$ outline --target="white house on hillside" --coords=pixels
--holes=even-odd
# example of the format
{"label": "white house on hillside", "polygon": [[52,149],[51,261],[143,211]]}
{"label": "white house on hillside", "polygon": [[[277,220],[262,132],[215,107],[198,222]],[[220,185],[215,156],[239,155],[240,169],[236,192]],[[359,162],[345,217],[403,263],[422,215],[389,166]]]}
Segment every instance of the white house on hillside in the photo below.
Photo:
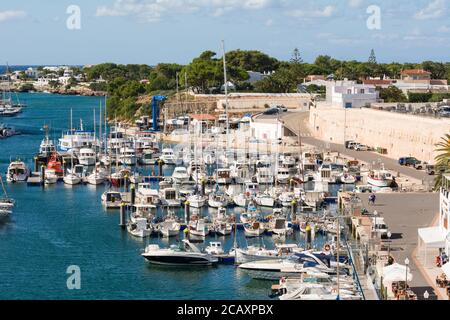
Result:
{"label": "white house on hillside", "polygon": [[369,85],[357,84],[354,82],[345,80],[343,81],[329,82],[327,85],[327,102],[333,105],[337,106],[341,106],[344,108],[360,108],[376,102],[378,98],[378,94],[373,85]]}

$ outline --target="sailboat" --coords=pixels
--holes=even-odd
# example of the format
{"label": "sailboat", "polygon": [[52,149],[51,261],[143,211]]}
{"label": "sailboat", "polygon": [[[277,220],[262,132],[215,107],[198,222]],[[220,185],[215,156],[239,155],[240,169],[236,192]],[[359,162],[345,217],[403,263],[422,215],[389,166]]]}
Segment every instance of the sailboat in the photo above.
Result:
{"label": "sailboat", "polygon": [[[65,175],[63,179],[64,183],[65,183],[69,185],[76,185],[80,183],[81,183],[81,178],[76,174],[74,170],[71,171],[71,172]],[[73,121],[72,123],[73,118],[72,109],[71,110],[71,130],[73,130]],[[71,168],[74,168],[73,161],[73,152],[71,152]],[[71,142],[73,145],[73,136],[71,136],[72,141]]]}

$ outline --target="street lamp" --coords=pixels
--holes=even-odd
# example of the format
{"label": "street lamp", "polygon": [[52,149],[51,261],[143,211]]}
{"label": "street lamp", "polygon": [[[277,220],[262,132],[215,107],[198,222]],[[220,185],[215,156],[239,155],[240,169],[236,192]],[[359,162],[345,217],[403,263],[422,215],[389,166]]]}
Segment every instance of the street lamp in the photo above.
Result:
{"label": "street lamp", "polygon": [[389,230],[387,234],[388,242],[388,259],[390,259],[390,255],[391,243],[391,238],[392,234]]}
{"label": "street lamp", "polygon": [[425,300],[428,300],[430,296],[431,295],[427,292],[429,291],[425,291],[424,295],[423,295]]}

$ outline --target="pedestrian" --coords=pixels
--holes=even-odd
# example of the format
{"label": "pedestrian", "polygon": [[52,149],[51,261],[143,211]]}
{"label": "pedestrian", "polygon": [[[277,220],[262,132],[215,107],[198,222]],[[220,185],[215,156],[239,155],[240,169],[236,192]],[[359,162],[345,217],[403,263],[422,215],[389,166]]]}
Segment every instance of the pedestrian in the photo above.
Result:
{"label": "pedestrian", "polygon": [[372,193],[369,197],[369,205],[375,205],[375,202],[376,198],[375,194]]}

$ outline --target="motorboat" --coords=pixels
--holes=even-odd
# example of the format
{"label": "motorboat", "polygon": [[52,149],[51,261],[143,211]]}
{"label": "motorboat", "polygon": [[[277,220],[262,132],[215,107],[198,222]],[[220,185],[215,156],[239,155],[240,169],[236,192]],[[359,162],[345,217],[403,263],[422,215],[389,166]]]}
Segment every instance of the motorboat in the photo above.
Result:
{"label": "motorboat", "polygon": [[172,179],[173,179],[175,183],[179,183],[180,184],[188,182],[190,180],[190,176],[188,173],[187,169],[184,167],[176,167],[172,175]]}
{"label": "motorboat", "polygon": [[248,195],[252,196],[256,195],[259,191],[259,184],[251,181],[246,181],[244,185],[245,185],[245,193]]}
{"label": "motorboat", "polygon": [[70,151],[88,147],[95,147],[100,144],[98,140],[93,136],[94,131],[85,131],[81,128],[80,130],[73,129],[65,132],[59,140],[59,144],[58,146],[61,151]]}
{"label": "motorboat", "polygon": [[225,253],[221,242],[210,242],[208,246],[205,248],[205,252],[213,256],[217,256],[224,255]]}
{"label": "motorboat", "polygon": [[170,215],[162,222],[158,225],[158,229],[162,236],[166,238],[178,236],[179,235],[181,226],[177,221],[173,215]]}
{"label": "motorboat", "polygon": [[145,238],[151,236],[153,232],[153,228],[148,222],[146,218],[138,218],[133,222],[129,222],[127,226],[127,229],[130,234],[135,237],[141,238]]}
{"label": "motorboat", "polygon": [[44,127],[45,131],[46,129],[46,134],[45,138],[41,141],[39,150],[39,154],[44,157],[49,157],[54,153],[56,152],[56,147],[53,142],[49,138],[48,131],[48,127],[46,124]]}
{"label": "motorboat", "polygon": [[8,197],[5,186],[3,182],[2,176],[0,174],[0,181],[3,191],[4,195],[0,200],[0,217],[5,217],[11,214],[13,208],[15,204],[15,201],[11,198]]}
{"label": "motorboat", "polygon": [[283,184],[287,184],[289,181],[291,177],[290,170],[287,168],[283,167],[279,167],[276,174],[276,178],[279,183]]}
{"label": "motorboat", "polygon": [[270,195],[267,193],[258,193],[254,198],[255,203],[259,206],[266,207],[274,207],[275,203],[275,199]]}
{"label": "motorboat", "polygon": [[322,165],[315,174],[314,177],[314,181],[318,182],[322,182],[331,183],[335,182],[332,177],[332,169],[330,164],[322,164]]}
{"label": "motorboat", "polygon": [[251,177],[249,168],[247,164],[237,163],[236,163],[230,167],[231,171],[231,177],[234,181],[235,183],[239,184],[243,184],[248,181]]}
{"label": "motorboat", "polygon": [[251,197],[248,195],[244,193],[240,193],[234,196],[233,197],[233,202],[234,202],[236,206],[243,207],[247,207],[251,201]]}
{"label": "motorboat", "polygon": [[194,220],[191,220],[188,225],[189,229],[189,236],[204,238],[209,235],[210,231],[206,224],[204,219],[198,219]]}
{"label": "motorboat", "polygon": [[106,177],[101,171],[95,170],[92,173],[87,176],[86,181],[88,184],[93,185],[98,185],[102,184],[106,181]]}
{"label": "motorboat", "polygon": [[339,176],[339,181],[344,184],[355,184],[356,182],[356,177],[351,174],[347,173],[343,173],[343,174]]}
{"label": "motorboat", "polygon": [[230,169],[222,168],[217,168],[216,171],[215,175],[217,178],[217,184],[226,185],[231,183],[232,181],[231,175],[231,171]]}
{"label": "motorboat", "polygon": [[187,197],[187,202],[188,202],[190,207],[197,208],[202,208],[206,203],[208,198],[205,196],[203,196],[198,194],[194,194]]}
{"label": "motorboat", "polygon": [[96,164],[96,154],[93,148],[81,148],[78,155],[78,160],[80,165],[87,166],[92,166]]}
{"label": "motorboat", "polygon": [[80,176],[78,174],[74,173],[69,173],[65,175],[63,179],[64,183],[68,185],[75,185],[80,184],[82,180]]}
{"label": "motorboat", "polygon": [[270,169],[266,167],[262,167],[257,169],[256,178],[257,183],[260,184],[271,184],[274,182],[274,178],[272,173]]}
{"label": "motorboat", "polygon": [[160,200],[161,198],[161,203],[163,206],[172,207],[178,207],[181,205],[181,201],[179,197],[179,194],[177,189],[172,187],[168,187],[159,190]]}
{"label": "motorboat", "polygon": [[213,226],[213,230],[217,235],[222,236],[227,236],[231,234],[233,230],[233,226],[231,223],[218,221],[219,222],[215,222]]}
{"label": "motorboat", "polygon": [[14,136],[19,134],[20,133],[16,131],[14,127],[8,126],[5,125],[0,123],[0,139],[2,139]]}
{"label": "motorboat", "polygon": [[176,165],[177,162],[173,149],[169,148],[164,148],[162,151],[161,155],[160,160],[162,160],[165,165]]}
{"label": "motorboat", "polygon": [[120,207],[122,203],[122,196],[120,192],[111,190],[108,190],[103,193],[101,197],[102,203],[105,207],[109,209],[113,209],[120,208]]}
{"label": "motorboat", "polygon": [[44,183],[47,185],[56,184],[58,181],[59,177],[55,170],[56,169],[47,169],[45,170],[44,179]]}
{"label": "motorboat", "polygon": [[156,164],[160,156],[155,150],[151,149],[148,149],[144,150],[139,160],[139,162],[143,165],[152,165]]}
{"label": "motorboat", "polygon": [[294,289],[286,290],[284,294],[279,297],[280,300],[312,300],[316,301],[325,300],[362,300],[362,296],[356,292],[344,289],[337,290],[336,286],[327,286],[323,284],[311,283],[303,283],[303,284]]}
{"label": "motorboat", "polygon": [[276,281],[283,277],[290,278],[300,278],[305,273],[310,272],[314,272],[332,274],[336,274],[336,269],[329,266],[330,257],[323,257],[321,259],[311,253],[306,251],[307,252],[295,253],[284,260],[267,260],[245,263],[238,267],[255,279],[268,280]]}
{"label": "motorboat", "polygon": [[285,236],[293,233],[293,229],[290,227],[288,222],[286,218],[282,216],[275,216],[270,220],[269,225],[269,231],[276,235]]}
{"label": "motorboat", "polygon": [[295,192],[285,191],[278,198],[281,203],[283,207],[290,207],[292,206],[292,202],[295,200]]}
{"label": "motorboat", "polygon": [[28,168],[24,162],[20,160],[15,160],[17,161],[12,161],[9,165],[7,171],[7,176],[6,178],[7,182],[23,182],[27,180],[30,174],[30,172]]}
{"label": "motorboat", "polygon": [[139,183],[137,188],[136,191],[136,198],[135,200],[136,204],[152,206],[155,208],[160,204],[160,197],[159,193],[157,189],[153,189],[151,183]]}
{"label": "motorboat", "polygon": [[388,171],[386,170],[373,170],[368,174],[367,179],[367,183],[370,185],[381,188],[388,187],[391,185],[394,179],[393,175]]}
{"label": "motorboat", "polygon": [[286,259],[291,255],[296,252],[301,252],[303,249],[299,247],[295,244],[281,244],[277,245],[275,249],[268,249],[260,247],[250,246],[245,249],[239,248],[233,250],[230,255],[236,255],[236,263],[240,264],[257,261],[274,260]]}
{"label": "motorboat", "polygon": [[145,252],[141,254],[147,261],[153,264],[168,265],[197,266],[210,266],[218,263],[218,258],[206,253],[202,253],[197,247],[187,240],[182,240],[182,246],[172,246],[167,249],[162,249],[157,245],[153,244],[146,247]]}
{"label": "motorboat", "polygon": [[137,159],[135,150],[131,148],[122,148],[120,151],[120,160],[122,164],[129,166],[135,166],[137,163]]}

